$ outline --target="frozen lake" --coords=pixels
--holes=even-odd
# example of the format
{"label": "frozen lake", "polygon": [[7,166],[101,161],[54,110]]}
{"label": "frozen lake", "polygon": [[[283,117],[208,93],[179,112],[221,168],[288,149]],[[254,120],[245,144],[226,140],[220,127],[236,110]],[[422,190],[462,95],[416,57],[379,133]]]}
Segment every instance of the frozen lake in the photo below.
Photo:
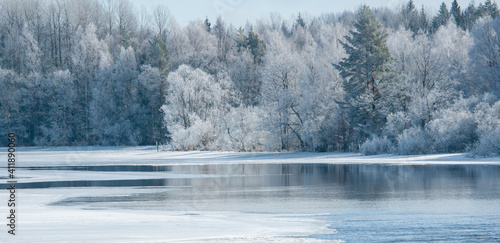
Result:
{"label": "frozen lake", "polygon": [[[310,163],[247,163],[197,164],[118,164],[84,163],[78,166],[59,164],[38,166],[33,162],[16,172],[25,178],[19,178],[20,217],[19,239],[36,240],[39,234],[54,242],[75,239],[90,241],[123,241],[152,242],[168,240],[206,241],[315,241],[376,242],[433,241],[494,242],[500,240],[500,164],[394,164],[374,163],[370,164]],[[8,188],[3,182],[1,188]]]}

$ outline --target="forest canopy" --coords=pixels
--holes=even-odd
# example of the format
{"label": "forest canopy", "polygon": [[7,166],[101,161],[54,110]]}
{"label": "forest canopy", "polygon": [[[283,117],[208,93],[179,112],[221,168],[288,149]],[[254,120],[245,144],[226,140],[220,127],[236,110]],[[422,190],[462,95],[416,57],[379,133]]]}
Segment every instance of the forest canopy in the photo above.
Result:
{"label": "forest canopy", "polygon": [[[404,154],[467,152],[483,155],[500,155],[500,20],[498,5],[491,0],[461,7],[456,0],[448,4],[443,2],[434,17],[431,10],[417,6],[411,0],[400,7],[392,9],[363,6],[355,12],[334,13],[317,16],[298,13],[296,19],[287,19],[276,13],[245,26],[234,26],[221,18],[192,21],[181,27],[171,15],[167,6],[138,10],[127,0],[0,0],[0,19],[0,128],[4,134],[15,132],[22,146],[127,145],[149,145],[157,142],[167,143],[180,150],[291,151],[358,151],[365,154],[391,153]],[[0,146],[6,146],[6,139],[0,141]]]}

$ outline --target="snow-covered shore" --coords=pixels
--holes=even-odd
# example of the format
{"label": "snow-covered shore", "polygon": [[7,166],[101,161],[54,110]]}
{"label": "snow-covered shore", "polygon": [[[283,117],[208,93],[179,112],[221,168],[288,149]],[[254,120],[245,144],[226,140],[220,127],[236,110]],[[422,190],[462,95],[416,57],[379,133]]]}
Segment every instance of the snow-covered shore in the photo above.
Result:
{"label": "snow-covered shore", "polygon": [[[194,164],[215,163],[219,164],[228,163],[256,163],[260,164],[267,163],[357,163],[410,164],[500,164],[500,157],[473,157],[466,153],[449,154],[413,155],[409,156],[387,155],[364,156],[359,154],[349,153],[325,153],[291,152],[278,153],[272,152],[230,152],[208,151],[166,151],[156,152],[156,148],[151,146],[143,146],[141,147],[60,147],[56,148],[24,147],[17,148],[18,166],[22,167],[29,166],[61,166],[94,165],[133,164],[169,165],[180,164]],[[0,156],[6,157],[6,149],[1,149]]]}

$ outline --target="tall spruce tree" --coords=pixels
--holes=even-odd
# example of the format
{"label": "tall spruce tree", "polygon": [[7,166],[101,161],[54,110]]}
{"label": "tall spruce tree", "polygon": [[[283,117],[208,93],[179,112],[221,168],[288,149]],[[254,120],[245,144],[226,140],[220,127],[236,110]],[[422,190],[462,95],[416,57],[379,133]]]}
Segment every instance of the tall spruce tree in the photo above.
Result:
{"label": "tall spruce tree", "polygon": [[488,15],[493,19],[497,18],[499,16],[499,12],[498,5],[497,6],[496,2],[492,2],[491,0],[486,0],[484,4],[484,8],[486,11],[485,10],[486,15]]}
{"label": "tall spruce tree", "polygon": [[207,16],[204,22],[206,31],[209,32],[211,32],[212,28],[211,29],[211,24],[208,18]]}
{"label": "tall spruce tree", "polygon": [[464,27],[463,18],[462,12],[457,0],[454,0],[452,3],[450,11],[450,15],[452,16],[454,20],[456,25],[463,28]]}
{"label": "tall spruce tree", "polygon": [[344,89],[346,93],[345,100],[341,104],[348,114],[350,124],[356,133],[354,138],[359,140],[353,142],[359,142],[369,136],[377,133],[384,123],[384,116],[380,114],[381,108],[377,106],[380,99],[378,86],[381,81],[383,73],[390,56],[386,43],[387,35],[379,22],[376,20],[368,6],[362,6],[357,14],[357,20],[355,24],[355,30],[350,32],[351,36],[345,36],[346,41],[341,43],[348,56],[341,61],[338,65],[334,65],[339,71],[344,80]]}
{"label": "tall spruce tree", "polygon": [[425,10],[423,4],[421,10],[419,17],[419,22],[420,30],[421,30],[425,33],[427,33],[429,30],[429,23],[426,11]]}
{"label": "tall spruce tree", "polygon": [[464,30],[468,30],[468,31],[472,30],[472,29],[478,18],[478,11],[475,7],[473,3],[470,3],[466,10],[464,11],[463,16],[463,26]]}
{"label": "tall spruce tree", "polygon": [[418,34],[418,33],[420,29],[418,11],[417,11],[414,3],[413,0],[410,0],[403,8],[401,12],[402,20],[403,20],[403,24],[405,28],[411,30],[415,35]]}
{"label": "tall spruce tree", "polygon": [[432,25],[432,31],[434,32],[438,30],[440,26],[446,25],[450,17],[450,13],[447,8],[446,4],[443,2],[440,6],[440,8],[437,15],[433,18]]}
{"label": "tall spruce tree", "polygon": [[306,28],[306,24],[303,18],[300,13],[299,14],[296,20],[296,28],[300,27],[299,26],[303,28]]}

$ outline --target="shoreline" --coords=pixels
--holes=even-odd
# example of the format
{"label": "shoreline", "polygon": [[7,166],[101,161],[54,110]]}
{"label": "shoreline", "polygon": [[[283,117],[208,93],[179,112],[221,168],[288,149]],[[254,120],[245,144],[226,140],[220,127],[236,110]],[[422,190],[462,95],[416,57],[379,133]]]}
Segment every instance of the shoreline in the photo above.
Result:
{"label": "shoreline", "polygon": [[[18,167],[44,166],[113,165],[119,164],[134,165],[186,165],[209,164],[242,164],[246,163],[261,164],[371,164],[406,165],[446,164],[451,165],[471,164],[500,165],[500,157],[473,157],[468,153],[435,154],[419,155],[393,155],[389,154],[364,156],[358,153],[338,152],[329,153],[309,152],[238,152],[216,151],[164,151],[156,152],[156,146],[119,147],[99,146],[87,146],[83,147],[17,147]],[[7,157],[6,149],[0,149],[0,157]],[[7,165],[0,165],[3,169]]]}

